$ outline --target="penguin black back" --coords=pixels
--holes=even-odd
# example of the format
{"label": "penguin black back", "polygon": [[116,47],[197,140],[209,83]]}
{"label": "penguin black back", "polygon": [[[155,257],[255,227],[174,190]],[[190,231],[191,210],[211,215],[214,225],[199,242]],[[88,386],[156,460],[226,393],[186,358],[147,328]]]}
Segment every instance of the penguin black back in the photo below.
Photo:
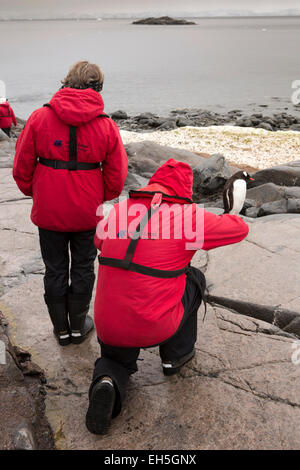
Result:
{"label": "penguin black back", "polygon": [[238,180],[242,180],[246,182],[246,185],[248,181],[255,180],[245,171],[238,171],[229,178],[225,184],[223,192],[223,194],[224,214],[229,213],[233,209],[234,205],[234,183]]}

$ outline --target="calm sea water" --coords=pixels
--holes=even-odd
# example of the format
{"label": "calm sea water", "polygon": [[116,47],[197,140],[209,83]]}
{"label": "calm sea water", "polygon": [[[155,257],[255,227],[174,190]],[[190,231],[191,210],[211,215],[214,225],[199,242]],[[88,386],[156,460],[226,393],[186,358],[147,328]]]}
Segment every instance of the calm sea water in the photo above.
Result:
{"label": "calm sea water", "polygon": [[131,114],[144,111],[150,111],[162,114],[179,107],[200,107],[219,111],[240,108],[245,110],[253,105],[266,104],[272,109],[292,108],[290,103],[292,91],[291,86],[292,81],[300,78],[300,63],[298,46],[300,42],[300,18],[237,18],[233,19],[197,19],[197,26],[141,26],[131,25],[129,20],[81,21],[28,21],[0,22],[0,78],[6,82],[8,99],[13,103],[17,115],[26,118],[35,109],[47,101],[58,88],[70,65],[79,60],[86,59],[98,63],[103,69],[105,76],[103,95],[107,112],[122,108]]}

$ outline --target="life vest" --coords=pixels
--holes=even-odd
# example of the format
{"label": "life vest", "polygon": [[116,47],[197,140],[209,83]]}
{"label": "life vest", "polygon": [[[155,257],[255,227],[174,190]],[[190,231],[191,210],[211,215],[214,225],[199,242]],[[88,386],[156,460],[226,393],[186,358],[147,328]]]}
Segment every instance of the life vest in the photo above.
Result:
{"label": "life vest", "polygon": [[[205,319],[207,308],[203,288],[201,284],[195,276],[194,276],[189,264],[183,268],[176,270],[162,270],[135,263],[132,260],[139,240],[146,225],[158,209],[163,199],[169,202],[176,202],[184,200],[186,203],[190,204],[194,202],[189,199],[165,194],[164,193],[156,192],[151,202],[150,207],[138,225],[134,233],[132,234],[127,250],[123,259],[106,257],[99,255],[98,260],[100,265],[123,269],[154,277],[163,278],[175,278],[183,274],[187,274],[198,287],[201,293],[202,299],[204,303],[205,311],[203,320]],[[146,191],[129,191],[129,197],[145,197],[145,195],[153,195],[153,193]]]}
{"label": "life vest", "polygon": [[[49,159],[41,157],[38,157],[38,161],[43,165],[55,169],[66,169],[71,171],[80,170],[91,170],[100,168],[100,163],[78,162],[77,159],[77,127],[70,124],[69,129],[69,160],[67,161]],[[108,118],[107,114],[100,114],[96,117],[101,118]],[[51,108],[50,104],[48,103],[43,106]]]}

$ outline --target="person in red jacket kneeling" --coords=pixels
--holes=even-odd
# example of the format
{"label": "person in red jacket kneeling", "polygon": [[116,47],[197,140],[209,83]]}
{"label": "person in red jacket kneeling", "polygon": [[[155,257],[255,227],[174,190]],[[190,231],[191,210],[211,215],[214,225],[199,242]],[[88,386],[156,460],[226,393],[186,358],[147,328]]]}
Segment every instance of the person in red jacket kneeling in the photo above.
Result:
{"label": "person in red jacket kneeling", "polygon": [[95,322],[102,355],[96,362],[93,379],[89,393],[89,406],[86,417],[86,424],[89,431],[96,434],[107,433],[111,418],[119,415],[124,397],[129,376],[137,371],[137,359],[141,348],[158,346],[164,375],[176,374],[183,365],[192,359],[195,353],[194,347],[197,336],[197,313],[203,298],[206,282],[203,273],[189,264],[198,249],[208,250],[221,246],[240,242],[248,235],[248,227],[240,217],[229,214],[218,216],[208,212],[192,203],[193,172],[188,164],[170,159],[155,172],[145,189],[129,192],[129,198],[115,205],[107,217],[98,224],[95,239],[96,247],[100,250],[98,279],[95,303]]}
{"label": "person in red jacket kneeling", "polygon": [[10,133],[12,125],[13,123],[16,127],[17,123],[16,118],[14,112],[9,103],[6,99],[5,97],[0,97],[0,127],[10,138]]}
{"label": "person in red jacket kneeling", "polygon": [[103,83],[103,74],[97,65],[83,61],[73,65],[63,83],[63,87],[54,95],[49,104],[35,111],[29,118],[17,141],[13,170],[13,176],[19,188],[25,195],[33,197],[33,205],[31,215],[32,222],[39,227],[39,233],[42,257],[46,268],[44,280],[45,293],[44,297],[54,328],[54,334],[62,346],[72,343],[81,343],[93,328],[93,319],[87,316],[95,278],[94,271],[94,262],[97,252],[93,242],[96,228],[99,218],[96,214],[99,205],[120,195],[126,178],[128,162],[126,153],[117,126],[113,120],[103,113],[104,105],[100,93]]}

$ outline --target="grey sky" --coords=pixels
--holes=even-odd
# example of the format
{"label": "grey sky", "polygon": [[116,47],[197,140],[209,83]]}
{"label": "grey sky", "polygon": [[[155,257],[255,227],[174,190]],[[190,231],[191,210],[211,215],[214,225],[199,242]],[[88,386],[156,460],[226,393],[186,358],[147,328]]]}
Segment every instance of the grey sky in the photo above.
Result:
{"label": "grey sky", "polygon": [[22,17],[38,17],[59,16],[94,15],[98,16],[112,14],[124,14],[149,12],[158,13],[193,13],[198,12],[199,14],[215,10],[228,11],[236,10],[240,12],[246,12],[253,11],[257,13],[272,12],[276,13],[283,10],[294,9],[300,9],[299,0],[255,0],[220,0],[188,0],[184,2],[180,0],[74,0],[0,0],[0,18],[5,16]]}

